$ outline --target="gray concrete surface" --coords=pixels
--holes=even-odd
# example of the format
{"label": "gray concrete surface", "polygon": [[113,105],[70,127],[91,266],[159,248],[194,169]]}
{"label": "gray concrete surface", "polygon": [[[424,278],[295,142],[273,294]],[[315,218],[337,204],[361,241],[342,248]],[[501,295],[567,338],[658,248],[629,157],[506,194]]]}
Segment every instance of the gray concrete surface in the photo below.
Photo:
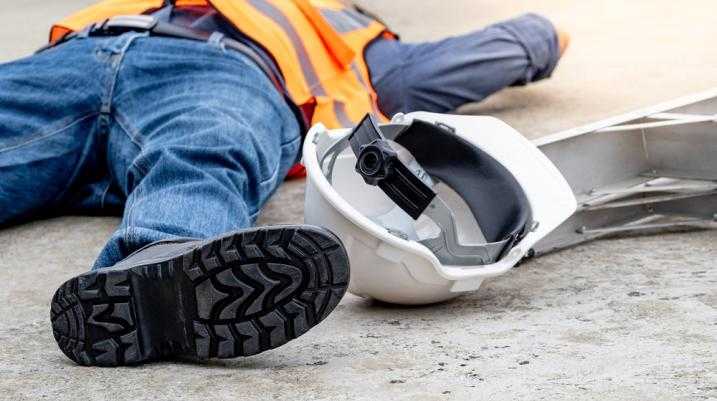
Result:
{"label": "gray concrete surface", "polygon": [[[0,399],[177,400],[289,399],[294,400],[390,399],[421,400],[477,399],[686,400],[717,399],[717,232],[699,232],[602,241],[534,260],[485,285],[480,292],[440,305],[422,308],[400,308],[376,304],[349,295],[327,321],[303,337],[279,349],[249,358],[215,362],[205,365],[158,363],[135,368],[101,369],[75,367],[56,349],[50,329],[48,303],[58,283],[87,269],[118,221],[114,218],[67,217],[32,223],[0,231]],[[523,1],[453,0],[449,1],[365,0],[410,40],[428,39],[461,32],[527,10],[542,11],[574,34],[573,46],[552,80],[527,88],[512,89],[463,111],[496,114],[533,137],[717,85],[717,48],[710,43],[717,35],[713,0],[569,1],[565,0]],[[87,0],[42,1],[0,2],[0,62],[24,55],[44,41],[47,26],[56,16],[91,2]],[[295,182],[285,185],[262,217],[264,223],[301,222],[303,183]]]}

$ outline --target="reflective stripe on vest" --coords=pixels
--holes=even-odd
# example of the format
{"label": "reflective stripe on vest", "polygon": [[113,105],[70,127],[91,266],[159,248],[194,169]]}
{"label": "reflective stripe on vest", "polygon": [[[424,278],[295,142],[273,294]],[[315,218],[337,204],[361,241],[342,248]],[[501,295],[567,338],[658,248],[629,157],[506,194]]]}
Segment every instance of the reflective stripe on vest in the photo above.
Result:
{"label": "reflective stripe on vest", "polygon": [[366,28],[371,24],[372,20],[360,13],[353,10],[349,11],[337,11],[329,9],[322,9],[321,13],[337,32],[344,33]]}
{"label": "reflective stripe on vest", "polygon": [[[284,77],[289,95],[298,106],[314,105],[312,123],[321,122],[329,128],[347,127],[357,124],[368,111],[384,119],[377,106],[377,97],[370,83],[368,68],[363,56],[365,48],[369,43],[387,32],[383,25],[347,6],[341,0],[175,0],[175,6],[212,6],[238,29],[263,47],[272,55]],[[57,41],[69,32],[81,30],[87,25],[118,15],[151,13],[165,5],[165,0],[105,0],[56,24],[51,31],[51,41]]]}
{"label": "reflective stripe on vest", "polygon": [[[327,93],[315,71],[302,39],[282,11],[267,1],[263,0],[248,0],[252,5],[274,21],[278,25],[283,29],[291,42],[296,52],[303,75],[313,97],[327,97]],[[335,101],[332,105],[333,109],[332,111],[341,125],[346,124],[353,125],[352,121],[346,113],[346,107],[341,103]]]}

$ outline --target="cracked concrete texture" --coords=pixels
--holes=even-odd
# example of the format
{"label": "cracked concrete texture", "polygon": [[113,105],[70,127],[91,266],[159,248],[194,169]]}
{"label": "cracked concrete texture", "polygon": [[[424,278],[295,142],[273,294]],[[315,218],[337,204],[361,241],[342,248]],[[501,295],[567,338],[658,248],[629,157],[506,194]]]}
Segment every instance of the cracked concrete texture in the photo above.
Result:
{"label": "cracked concrete texture", "polygon": [[[117,223],[116,218],[66,217],[20,225],[0,232],[0,399],[176,400],[211,399],[375,400],[518,399],[682,400],[717,399],[717,233],[709,231],[605,240],[533,260],[485,285],[481,291],[441,305],[419,308],[392,307],[349,296],[324,323],[286,346],[253,357],[199,365],[184,363],[159,363],[134,368],[100,369],[76,367],[56,348],[49,325],[49,299],[60,282],[87,269]],[[365,0],[409,39],[428,39],[459,32],[531,9],[542,11],[574,33],[574,44],[553,80],[526,88],[516,88],[464,109],[468,112],[496,114],[532,137],[717,85],[717,50],[705,42],[717,34],[711,0],[695,0],[688,4],[665,1],[481,1],[422,2]],[[44,39],[49,21],[90,1],[45,2],[26,0],[21,8],[4,1],[0,13],[9,22],[0,27],[0,60],[8,60],[28,53]],[[262,223],[301,222],[303,182],[291,182],[284,186],[262,216]]]}

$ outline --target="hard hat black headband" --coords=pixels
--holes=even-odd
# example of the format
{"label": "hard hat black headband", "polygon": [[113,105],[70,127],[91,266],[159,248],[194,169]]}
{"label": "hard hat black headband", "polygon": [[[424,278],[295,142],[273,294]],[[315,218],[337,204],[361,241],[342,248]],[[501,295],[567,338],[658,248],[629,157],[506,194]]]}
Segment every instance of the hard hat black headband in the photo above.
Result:
{"label": "hard hat black headband", "polygon": [[458,193],[464,200],[479,223],[487,241],[500,241],[509,238],[520,239],[533,218],[528,200],[521,186],[510,171],[494,158],[462,137],[452,132],[450,127],[416,119],[393,139],[398,144],[408,150],[426,172],[434,179],[441,181]]}
{"label": "hard hat black headband", "polygon": [[421,215],[435,197],[436,193],[399,160],[396,152],[386,140],[380,131],[372,115],[367,115],[349,136],[349,142],[352,149],[357,158],[356,170],[363,178],[366,183],[381,188],[392,201],[415,220]]}
{"label": "hard hat black headband", "polygon": [[[472,266],[491,264],[499,260],[524,238],[533,225],[531,208],[523,189],[509,170],[490,155],[443,123],[414,119],[407,121],[396,120],[392,123],[379,126],[369,114],[349,134],[335,141],[325,142],[318,152],[319,165],[330,184],[335,163],[343,150],[350,146],[357,160],[353,168],[367,184],[378,187],[401,209],[416,221],[423,214],[441,229],[437,235],[416,240],[429,248],[443,264]],[[455,214],[429,184],[433,181],[442,182],[458,194],[465,202],[476,220],[486,243],[467,245],[459,241]],[[415,172],[401,161],[391,143],[402,146],[416,161],[420,168]],[[427,177],[416,175],[425,173]]]}

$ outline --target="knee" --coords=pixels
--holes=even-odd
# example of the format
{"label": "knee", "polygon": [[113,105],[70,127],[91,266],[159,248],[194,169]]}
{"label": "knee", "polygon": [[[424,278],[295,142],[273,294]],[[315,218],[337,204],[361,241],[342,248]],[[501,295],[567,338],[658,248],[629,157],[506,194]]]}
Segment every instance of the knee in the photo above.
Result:
{"label": "knee", "polygon": [[[137,160],[130,172],[128,194],[140,185],[157,189],[162,188],[168,191],[201,192],[208,200],[212,198],[224,199],[242,198],[253,204],[260,203],[272,193],[281,182],[291,164],[279,145],[269,148],[250,142],[214,139],[211,144],[171,144],[158,147],[145,151]],[[299,140],[288,145],[294,155],[298,152]]]}

